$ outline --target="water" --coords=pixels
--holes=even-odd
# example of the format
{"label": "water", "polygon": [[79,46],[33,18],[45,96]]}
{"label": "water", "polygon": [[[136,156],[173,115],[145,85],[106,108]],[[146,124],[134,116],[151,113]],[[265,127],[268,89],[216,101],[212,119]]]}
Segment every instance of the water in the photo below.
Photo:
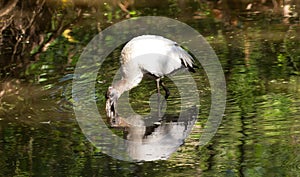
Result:
{"label": "water", "polygon": [[[99,4],[57,4],[49,3],[32,5],[33,9],[40,14],[31,26],[32,34],[27,28],[26,18],[22,21],[14,19],[14,24],[20,24],[16,27],[12,25],[6,16],[1,17],[7,24],[2,32],[0,47],[1,80],[0,101],[0,176],[231,176],[299,176],[300,172],[300,108],[300,84],[299,71],[300,67],[299,34],[299,3],[292,4],[291,17],[283,17],[281,10],[275,11],[271,2],[257,6],[253,3],[249,11],[244,10],[249,5],[238,2],[226,6],[226,2],[219,4],[192,1],[138,2],[129,5],[129,15],[116,5],[99,1]],[[77,60],[87,43],[101,30],[129,16],[162,15],[177,19],[188,24],[200,32],[212,46],[221,62],[225,74],[227,87],[227,104],[223,119],[217,133],[207,145],[198,148],[199,140],[209,113],[210,103],[210,89],[207,76],[201,67],[192,76],[196,82],[200,100],[200,112],[190,134],[181,146],[166,160],[131,162],[119,160],[105,154],[103,149],[98,149],[85,137],[76,120],[72,105],[76,100],[72,100],[72,74]],[[95,98],[99,112],[105,120],[105,93],[120,65],[119,60],[120,46],[107,58],[98,74],[97,78]],[[130,91],[130,103],[135,112],[147,116],[151,111],[150,100],[156,97],[155,81],[145,78],[139,86]],[[169,78],[164,79],[171,92],[166,110],[166,116],[174,122],[167,121],[163,124],[170,129],[179,129],[181,123],[176,121],[180,111],[180,96],[175,84]],[[33,17],[30,3],[23,2],[23,7],[17,5],[29,18]],[[111,130],[119,137],[127,137],[129,130],[125,128]],[[157,125],[146,131],[148,135],[161,133]],[[73,32],[61,34],[58,30],[61,25],[71,23],[63,31],[69,29]],[[17,10],[9,12],[18,16]],[[50,23],[45,19],[52,17]],[[37,38],[38,34],[46,38]],[[38,11],[42,5],[44,10]],[[58,13],[51,13],[50,9]]]}

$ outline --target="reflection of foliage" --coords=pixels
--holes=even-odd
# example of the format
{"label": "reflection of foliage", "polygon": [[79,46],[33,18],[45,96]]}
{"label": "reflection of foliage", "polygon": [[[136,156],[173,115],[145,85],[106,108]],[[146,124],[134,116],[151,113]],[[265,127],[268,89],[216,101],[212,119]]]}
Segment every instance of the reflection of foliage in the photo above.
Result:
{"label": "reflection of foliage", "polygon": [[[96,153],[91,145],[86,140],[74,123],[61,123],[63,122],[51,125],[53,129],[51,130],[50,125],[44,124],[34,127],[17,123],[5,124],[5,128],[1,129],[1,135],[3,135],[2,140],[6,142],[2,144],[1,149],[6,151],[0,151],[1,158],[10,158],[6,162],[0,161],[1,171],[0,176],[31,176],[36,173],[40,176],[47,176],[53,174],[53,176],[64,173],[64,174],[68,173],[72,176],[79,176],[80,170],[84,169],[84,164],[88,165],[88,158],[82,159],[86,156],[88,157]],[[64,132],[60,130],[64,128]]]}
{"label": "reflection of foliage", "polygon": [[276,94],[272,94],[270,95],[266,95],[262,96],[263,102],[262,100],[261,106],[259,110],[259,112],[262,112],[258,115],[261,115],[267,119],[276,117],[283,118],[287,116],[291,113],[291,109],[292,109],[290,106],[292,102],[290,98],[289,99],[286,95]]}
{"label": "reflection of foliage", "polygon": [[284,41],[284,46],[286,51],[291,59],[292,64],[294,68],[299,74],[300,68],[300,50],[299,46],[300,44],[299,33],[300,35],[300,30],[299,26],[290,26],[290,28],[286,34]]}
{"label": "reflection of foliage", "polygon": [[239,104],[242,111],[242,114],[250,113],[254,111],[255,95],[258,89],[259,83],[259,81],[257,75],[257,71],[252,67],[238,66],[240,67],[235,69],[237,70],[232,72],[236,73],[232,75],[232,80],[228,86],[233,95],[235,95],[236,100],[238,104]]}

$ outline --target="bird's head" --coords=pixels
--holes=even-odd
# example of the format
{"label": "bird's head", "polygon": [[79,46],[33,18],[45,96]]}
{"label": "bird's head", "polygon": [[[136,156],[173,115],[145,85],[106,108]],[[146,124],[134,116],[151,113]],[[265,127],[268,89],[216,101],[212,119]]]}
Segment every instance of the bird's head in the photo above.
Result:
{"label": "bird's head", "polygon": [[108,117],[111,118],[115,118],[117,115],[116,111],[116,107],[117,101],[119,97],[119,92],[113,87],[109,87],[107,92],[106,95],[106,112]]}

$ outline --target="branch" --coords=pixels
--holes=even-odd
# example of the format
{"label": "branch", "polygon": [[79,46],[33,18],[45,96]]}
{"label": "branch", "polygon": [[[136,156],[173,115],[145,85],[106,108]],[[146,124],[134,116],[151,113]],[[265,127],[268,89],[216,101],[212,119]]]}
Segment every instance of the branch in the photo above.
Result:
{"label": "branch", "polygon": [[81,8],[78,13],[76,18],[71,21],[70,23],[63,25],[63,20],[60,21],[58,26],[59,26],[50,36],[48,39],[41,44],[37,52],[36,52],[31,56],[36,57],[42,52],[45,52],[49,47],[54,40],[63,33],[63,31],[69,28],[75,23],[82,17],[82,13]]}
{"label": "branch", "polygon": [[0,17],[1,17],[10,13],[15,7],[18,1],[19,0],[12,0],[14,1],[10,1],[6,6],[7,7],[5,7],[1,10],[0,11]]}

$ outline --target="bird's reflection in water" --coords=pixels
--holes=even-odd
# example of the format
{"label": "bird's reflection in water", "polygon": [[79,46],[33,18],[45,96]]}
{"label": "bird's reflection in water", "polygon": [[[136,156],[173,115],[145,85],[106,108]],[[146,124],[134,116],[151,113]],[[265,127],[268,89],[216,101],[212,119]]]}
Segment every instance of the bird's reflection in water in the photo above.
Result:
{"label": "bird's reflection in water", "polygon": [[128,154],[133,160],[138,161],[151,161],[163,159],[167,159],[173,153],[181,146],[190,133],[194,124],[195,124],[198,113],[198,110],[196,106],[193,107],[184,112],[179,115],[166,114],[162,117],[161,121],[157,122],[158,118],[154,116],[143,117],[139,115],[130,116],[126,118],[120,117],[119,125],[112,125],[113,128],[122,128],[124,137],[127,141],[126,142],[126,149]]}

